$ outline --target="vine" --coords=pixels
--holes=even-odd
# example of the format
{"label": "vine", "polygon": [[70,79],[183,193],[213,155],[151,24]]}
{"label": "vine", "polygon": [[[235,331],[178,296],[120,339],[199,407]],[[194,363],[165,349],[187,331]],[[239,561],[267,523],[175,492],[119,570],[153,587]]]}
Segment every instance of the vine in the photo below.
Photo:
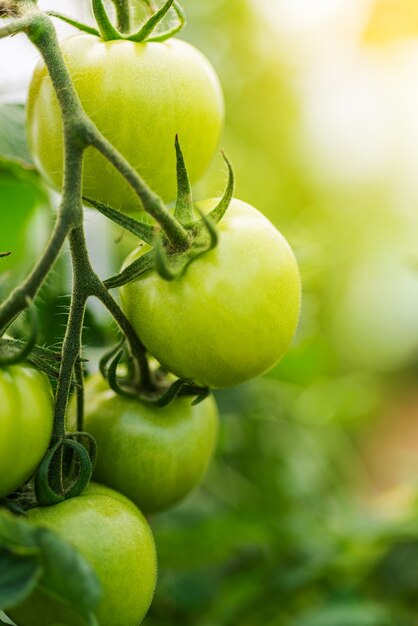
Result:
{"label": "vine", "polygon": [[[95,297],[103,303],[117,323],[128,343],[131,372],[135,388],[162,404],[182,391],[204,398],[205,389],[195,388],[190,381],[177,383],[172,393],[163,388],[160,401],[157,387],[150,371],[144,347],[121,309],[107,289],[120,283],[101,280],[92,267],[86,246],[83,223],[82,174],[83,160],[86,149],[91,146],[101,153],[120,173],[136,193],[144,209],[159,226],[162,238],[155,230],[156,269],[163,274],[166,265],[165,248],[173,255],[187,257],[188,261],[197,255],[193,241],[195,233],[191,233],[186,222],[177,218],[183,212],[178,209],[173,216],[159,196],[152,191],[126,159],[107,140],[84,111],[64,61],[50,16],[56,16],[87,32],[99,34],[96,30],[54,12],[44,13],[37,5],[37,0],[0,0],[0,16],[11,19],[0,28],[0,38],[24,32],[38,50],[46,65],[58,100],[63,122],[64,144],[64,175],[62,197],[55,224],[46,248],[31,273],[0,306],[0,328],[2,336],[10,325],[33,301],[61,252],[65,241],[69,242],[72,267],[72,291],[68,322],[63,342],[55,399],[53,435],[50,448],[39,469],[36,479],[37,500],[45,504],[52,503],[81,492],[91,477],[92,467],[91,455],[85,453],[86,448],[65,431],[65,420],[71,387],[74,381],[77,387],[78,429],[83,436],[83,375],[81,363],[83,322],[88,298]],[[129,0],[114,0],[118,24],[117,28],[112,25],[105,11],[102,0],[91,0],[101,34],[105,38],[129,38],[135,41],[150,40],[154,29],[164,17],[172,5],[180,21],[179,26],[155,36],[152,40],[160,40],[173,34],[184,24],[183,13],[177,2],[170,0],[159,10],[151,11],[151,16],[135,35],[130,35],[131,15]],[[63,473],[64,447],[71,447],[78,456],[80,464],[78,476],[66,488]],[[188,192],[187,176],[177,141],[179,188],[180,197]],[[120,221],[128,222],[130,218],[120,214]],[[216,243],[212,237],[208,249]],[[200,255],[202,248],[200,243],[197,247]],[[129,279],[137,275],[131,271]],[[204,223],[211,230],[208,220]]]}

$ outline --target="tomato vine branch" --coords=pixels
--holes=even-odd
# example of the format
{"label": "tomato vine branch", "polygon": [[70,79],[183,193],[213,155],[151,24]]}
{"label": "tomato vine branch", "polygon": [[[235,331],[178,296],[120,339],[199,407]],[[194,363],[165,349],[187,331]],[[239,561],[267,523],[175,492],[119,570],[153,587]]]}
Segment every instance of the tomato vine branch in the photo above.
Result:
{"label": "tomato vine branch", "polygon": [[[189,234],[165,206],[161,199],[151,190],[123,156],[105,139],[84,111],[65,64],[51,18],[37,7],[36,0],[0,0],[0,15],[14,18],[0,28],[0,38],[23,31],[39,51],[47,67],[59,104],[63,121],[64,147],[64,175],[62,197],[56,222],[45,250],[35,267],[23,283],[15,289],[0,307],[0,330],[4,331],[35,297],[53,266],[66,240],[70,243],[73,286],[68,322],[62,346],[60,369],[55,400],[55,417],[51,447],[65,443],[67,437],[65,423],[68,400],[74,378],[81,390],[77,390],[79,413],[82,409],[82,370],[80,360],[82,345],[82,329],[87,302],[90,296],[98,298],[108,310],[117,323],[127,339],[133,359],[135,377],[144,390],[152,390],[153,386],[144,347],[124,314],[94,270],[90,262],[84,236],[82,194],[82,167],[85,150],[90,146],[95,148],[121,173],[137,194],[145,210],[158,222],[172,246],[182,251],[190,246]],[[130,0],[114,0],[120,31],[128,32],[130,28]],[[43,470],[52,462],[56,476],[55,487],[62,488],[62,453],[52,453]],[[93,6],[100,9],[103,3],[93,0]],[[78,429],[82,428],[82,419],[78,415]]]}

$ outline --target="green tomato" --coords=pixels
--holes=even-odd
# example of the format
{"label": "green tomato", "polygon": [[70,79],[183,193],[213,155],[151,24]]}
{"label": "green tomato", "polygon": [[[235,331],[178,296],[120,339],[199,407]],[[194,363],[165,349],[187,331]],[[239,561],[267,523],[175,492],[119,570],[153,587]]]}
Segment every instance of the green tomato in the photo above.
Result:
{"label": "green tomato", "polygon": [[20,364],[15,366],[0,367],[0,497],[5,497],[21,485],[32,475],[48,448],[53,426],[53,399],[52,390],[48,380],[44,374],[29,366]]}
{"label": "green tomato", "polygon": [[[121,40],[106,42],[94,36],[82,34],[67,38],[61,45],[66,64],[85,110],[103,134],[125,157],[156,193],[168,201],[174,199],[176,192],[176,163],[174,146],[175,134],[179,135],[192,183],[204,174],[212,159],[217,148],[223,123],[224,109],[222,91],[214,70],[205,57],[194,47],[180,40],[172,39],[166,42],[135,43]],[[30,88],[28,104],[28,122],[29,142],[36,164],[50,184],[59,188],[62,183],[63,158],[62,125],[58,102],[45,66],[42,61],[36,68]],[[83,191],[86,195],[126,211],[140,208],[139,200],[118,172],[94,148],[88,148],[84,163]]]}
{"label": "green tomato", "polygon": [[203,478],[216,445],[219,420],[216,404],[212,395],[193,407],[191,397],[177,398],[163,409],[136,399],[115,394],[99,374],[87,380],[85,406],[85,429],[94,436],[98,445],[98,456],[94,472],[94,479],[123,493],[139,506],[144,513],[152,513],[169,508],[184,498]]}
{"label": "green tomato", "polygon": [[[53,506],[29,509],[28,520],[34,524],[51,529],[78,550],[94,569],[102,585],[103,595],[96,613],[100,626],[138,626],[149,608],[155,588],[157,567],[155,545],[149,525],[141,513],[132,502],[120,494],[100,485],[91,484],[81,495]],[[72,607],[61,603],[38,587],[22,604],[9,611],[10,616],[20,626],[51,626],[55,624],[62,626],[87,626],[86,620]]]}
{"label": "green tomato", "polygon": [[[233,200],[226,214],[218,226],[219,242],[216,248],[193,261],[181,277],[171,282],[165,281],[155,272],[150,272],[121,288],[122,305],[128,318],[149,352],[167,369],[177,375],[213,387],[226,387],[235,385],[256,377],[274,366],[287,351],[297,325],[300,310],[301,286],[297,262],[290,247],[284,238],[260,212],[242,201]],[[125,265],[130,264],[150,248],[142,245],[127,258]],[[206,212],[215,206],[217,200],[213,199],[200,203],[200,209]]]}

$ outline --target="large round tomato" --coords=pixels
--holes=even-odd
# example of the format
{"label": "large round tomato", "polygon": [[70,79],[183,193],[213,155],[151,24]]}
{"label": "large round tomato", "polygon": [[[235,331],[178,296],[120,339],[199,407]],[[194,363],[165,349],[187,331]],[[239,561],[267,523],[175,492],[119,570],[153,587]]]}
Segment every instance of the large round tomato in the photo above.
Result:
{"label": "large round tomato", "polygon": [[47,450],[52,432],[53,420],[53,399],[51,387],[46,376],[30,366],[21,364],[0,368],[0,498],[12,492],[31,476]]}
{"label": "large round tomato", "polygon": [[[181,277],[171,282],[164,281],[156,272],[150,272],[121,288],[122,305],[128,318],[150,353],[166,368],[177,375],[214,387],[225,387],[235,385],[256,377],[272,367],[284,354],[288,348],[298,322],[301,293],[300,276],[294,255],[286,240],[262,214],[244,202],[233,200],[225,216],[218,225],[219,245],[192,262]],[[147,250],[146,245],[131,253],[125,264],[132,262]],[[208,211],[218,200],[209,200],[199,204],[202,211]]]}
{"label": "large round tomato", "polygon": [[85,429],[94,436],[98,445],[98,456],[94,472],[94,479],[121,492],[135,502],[144,513],[151,513],[165,509],[179,502],[200,482],[204,475],[216,445],[219,421],[217,408],[213,397],[209,397],[196,406],[192,406],[190,397],[177,398],[166,407],[159,408],[136,399],[115,394],[99,374],[88,379],[86,386]]}
{"label": "large round tomato", "polygon": [[[153,537],[148,524],[139,510],[125,497],[105,487],[92,484],[81,495],[53,506],[29,509],[28,520],[34,524],[47,527],[55,532],[79,551],[94,569],[102,585],[103,595],[97,611],[99,626],[138,626],[149,608],[156,584],[156,553]],[[20,605],[8,613],[19,626],[51,626],[56,623],[62,626],[87,626],[85,619],[72,607],[61,603],[38,588]]]}
{"label": "large round tomato", "polygon": [[[97,37],[83,34],[70,37],[62,42],[62,51],[75,86],[85,110],[105,136],[125,157],[152,188],[166,200],[172,200],[176,193],[176,162],[174,144],[176,132],[180,139],[192,183],[204,174],[217,148],[223,123],[223,97],[216,74],[206,58],[194,47],[180,40],[172,39],[166,42],[135,43],[121,40],[105,42]],[[35,71],[30,88],[28,107],[28,121],[29,143],[37,165],[48,181],[56,187],[61,187],[63,151],[61,114],[46,67],[41,62]],[[84,194],[123,210],[139,209],[139,201],[119,173],[94,148],[88,148],[84,165]]]}

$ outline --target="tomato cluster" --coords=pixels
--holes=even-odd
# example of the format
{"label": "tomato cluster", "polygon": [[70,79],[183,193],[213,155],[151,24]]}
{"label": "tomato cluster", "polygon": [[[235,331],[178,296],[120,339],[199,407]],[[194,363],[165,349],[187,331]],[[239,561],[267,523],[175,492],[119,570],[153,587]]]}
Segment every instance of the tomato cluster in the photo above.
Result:
{"label": "tomato cluster", "polygon": [[[81,495],[45,508],[30,509],[28,520],[34,524],[50,527],[76,547],[94,567],[105,591],[97,614],[101,625],[120,624],[123,603],[123,626],[139,625],[150,604],[156,581],[156,558],[152,533],[140,510],[148,515],[168,508],[179,502],[202,480],[216,445],[219,418],[213,395],[192,404],[190,396],[180,395],[164,406],[140,393],[127,395],[97,374],[86,381],[85,430],[95,438],[99,450],[93,477],[104,486],[91,484]],[[287,351],[297,325],[300,306],[300,278],[296,261],[288,242],[258,210],[235,198],[216,227],[218,243],[192,259],[173,281],[152,268],[120,288],[123,311],[148,352],[165,371],[201,388],[219,388],[241,384],[271,369]],[[105,137],[119,150],[143,180],[167,202],[176,198],[176,155],[172,145],[178,134],[191,182],[201,178],[216,152],[223,123],[223,97],[215,71],[198,50],[177,38],[164,42],[104,41],[97,36],[82,34],[62,41],[62,53],[85,111]],[[6,496],[30,477],[48,447],[52,424],[52,396],[44,375],[24,366],[2,369],[0,379],[0,496]],[[58,101],[46,66],[42,61],[35,71],[30,90],[28,108],[29,141],[36,164],[48,182],[58,188],[62,185],[63,127]],[[140,202],[124,178],[96,150],[87,149],[83,172],[83,194],[126,213],[142,208]],[[85,624],[77,613],[38,588],[10,613],[20,626]],[[184,225],[194,237],[199,216],[209,215],[220,199],[209,199],[194,206],[195,223]],[[126,268],[152,250],[149,242],[134,250],[124,263]],[[70,410],[68,429],[74,429],[75,407]],[[14,445],[16,441],[28,441],[27,449]]]}

